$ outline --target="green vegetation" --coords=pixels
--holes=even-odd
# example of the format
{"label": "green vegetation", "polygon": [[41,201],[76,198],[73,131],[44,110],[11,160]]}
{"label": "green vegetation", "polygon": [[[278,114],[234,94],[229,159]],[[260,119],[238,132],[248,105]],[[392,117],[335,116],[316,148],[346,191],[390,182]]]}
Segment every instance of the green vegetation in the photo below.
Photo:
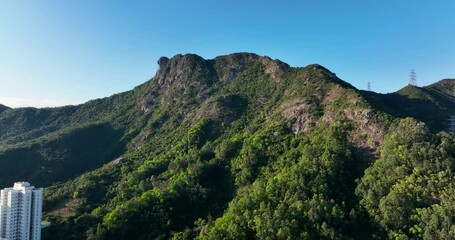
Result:
{"label": "green vegetation", "polygon": [[[321,66],[312,64],[304,68],[292,68],[279,61],[247,53],[241,53],[205,60],[195,55],[178,55],[168,61],[153,79],[131,91],[69,107],[41,109],[26,108],[0,110],[0,186],[6,186],[19,179],[45,186],[44,218],[53,224],[43,231],[43,239],[392,239],[455,239],[455,203],[454,190],[455,138],[444,132],[436,133],[450,112],[451,103],[449,95],[442,97],[427,88],[408,87],[396,94],[382,95],[358,91]],[[20,170],[11,170],[11,166],[19,163],[24,167]],[[415,103],[422,103],[422,108],[410,108]]]}
{"label": "green vegetation", "polygon": [[9,109],[9,108],[5,106],[0,104],[0,112],[4,111],[8,109]]}
{"label": "green vegetation", "polygon": [[444,79],[436,83],[432,84],[425,88],[431,88],[443,93],[444,93],[452,97],[454,97],[455,95],[455,87],[454,83],[455,79]]}
{"label": "green vegetation", "polygon": [[386,95],[369,92],[363,92],[366,99],[375,107],[383,110],[389,114],[400,118],[411,117],[424,122],[434,130],[438,131],[447,129],[447,120],[450,115],[455,115],[455,96],[454,91],[450,90],[455,88],[455,80],[442,80],[442,81],[426,87],[418,87],[409,85],[395,93],[385,94]]}
{"label": "green vegetation", "polygon": [[361,203],[375,221],[387,234],[389,238],[404,239],[413,238],[436,239],[455,239],[455,222],[454,213],[455,199],[453,195],[455,179],[453,175],[455,168],[455,140],[452,136],[445,133],[434,135],[429,133],[424,126],[411,119],[405,119],[395,126],[385,141],[381,156],[371,167],[367,169],[358,186],[357,192],[362,198]]}

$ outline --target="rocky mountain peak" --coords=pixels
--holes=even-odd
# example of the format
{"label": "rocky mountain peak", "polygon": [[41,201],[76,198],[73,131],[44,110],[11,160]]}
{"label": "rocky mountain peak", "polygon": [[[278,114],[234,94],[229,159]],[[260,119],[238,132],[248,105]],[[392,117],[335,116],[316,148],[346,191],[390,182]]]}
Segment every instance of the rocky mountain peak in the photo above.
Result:
{"label": "rocky mountain peak", "polygon": [[170,60],[170,59],[164,56],[162,57],[157,61],[158,65],[158,70],[157,68],[156,76],[161,76],[166,69]]}
{"label": "rocky mountain peak", "polygon": [[224,81],[229,81],[235,79],[248,66],[258,63],[264,66],[266,74],[269,74],[273,79],[277,79],[283,71],[289,67],[289,65],[278,60],[274,60],[267,56],[262,56],[252,53],[241,52],[217,57],[215,59],[207,60],[195,54],[178,54],[171,58],[161,57],[158,61],[158,69],[154,78],[160,85],[169,85],[174,82],[187,83],[191,80],[195,81],[210,82],[217,80]]}
{"label": "rocky mountain peak", "polygon": [[156,74],[154,78],[160,85],[169,85],[177,81],[180,84],[188,84],[192,81],[199,80],[204,82],[211,80],[210,71],[211,73],[210,67],[207,63],[206,60],[199,56],[194,54],[178,54],[170,59],[166,57],[161,57],[158,61],[158,69]]}
{"label": "rocky mountain peak", "polygon": [[221,81],[228,81],[232,80],[238,76],[247,66],[253,64],[258,63],[262,64],[265,68],[265,73],[270,75],[274,80],[287,68],[290,66],[278,60],[273,60],[267,56],[262,56],[252,53],[242,52],[223,56],[220,56],[214,59],[215,65],[219,72],[219,77]]}

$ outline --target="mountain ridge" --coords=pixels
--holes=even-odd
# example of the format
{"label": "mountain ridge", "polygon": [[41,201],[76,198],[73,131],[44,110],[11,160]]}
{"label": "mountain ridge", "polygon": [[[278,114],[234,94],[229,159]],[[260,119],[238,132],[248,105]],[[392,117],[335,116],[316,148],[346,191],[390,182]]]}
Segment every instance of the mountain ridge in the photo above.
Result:
{"label": "mountain ridge", "polygon": [[[74,239],[172,238],[177,239],[244,239],[277,236],[292,238],[365,239],[397,236],[401,234],[418,237],[411,228],[424,222],[422,215],[404,216],[407,222],[394,221],[387,210],[379,207],[380,200],[386,202],[401,195],[392,188],[390,181],[401,184],[405,176],[422,177],[435,176],[412,171],[413,166],[430,167],[420,162],[388,160],[406,157],[422,159],[422,146],[441,151],[436,159],[439,167],[427,171],[449,171],[451,163],[445,160],[454,151],[450,149],[452,138],[444,133],[432,134],[445,128],[443,123],[451,112],[452,102],[428,89],[409,86],[394,94],[381,94],[358,90],[322,66],[315,64],[296,68],[268,57],[250,53],[237,53],[206,60],[194,54],[180,54],[171,58],[163,57],[158,60],[158,68],[154,77],[131,90],[75,106],[46,109],[11,109],[0,112],[0,186],[8,186],[16,177],[45,188],[44,217],[53,224],[43,232],[43,238],[58,239],[70,236]],[[432,208],[426,204],[436,202],[445,207],[449,202],[423,194],[415,200],[417,205]],[[441,184],[435,191],[450,191]],[[17,162],[24,166],[19,170],[12,168]],[[385,171],[384,176],[394,176],[388,180],[381,175]],[[418,214],[416,209],[405,210]]]}
{"label": "mountain ridge", "polygon": [[[178,54],[171,58],[161,57],[158,61],[158,68],[154,77],[130,91],[115,94],[109,97],[92,100],[80,105],[38,109],[34,108],[0,109],[0,149],[18,149],[18,143],[28,146],[36,145],[35,142],[62,131],[75,124],[80,126],[113,125],[108,121],[113,121],[116,126],[112,127],[112,131],[119,131],[126,135],[117,140],[124,143],[112,146],[112,152],[122,152],[114,146],[119,146],[126,151],[127,145],[138,145],[151,134],[151,130],[142,128],[147,126],[146,120],[150,115],[149,110],[155,107],[172,104],[176,102],[188,104],[182,97],[190,95],[192,104],[200,104],[207,100],[213,92],[212,85],[228,83],[239,76],[247,68],[256,64],[272,80],[269,85],[280,85],[279,80],[292,69],[297,72],[307,69],[315,72],[320,71],[326,80],[357,92],[371,104],[389,113],[400,117],[407,116],[412,116],[427,123],[436,130],[445,129],[442,118],[448,118],[448,111],[444,111],[434,115],[426,114],[429,110],[419,111],[417,105],[424,104],[431,108],[435,102],[428,99],[422,99],[423,93],[418,98],[420,104],[408,105],[409,111],[395,110],[393,101],[398,98],[407,105],[409,100],[402,98],[414,98],[406,92],[405,88],[395,93],[383,95],[369,92],[360,91],[350,84],[340,79],[332,72],[320,65],[314,64],[299,68],[293,68],[279,60],[273,60],[268,57],[246,52],[220,56],[207,60],[195,54]],[[188,107],[177,112],[167,112],[155,116],[156,120],[172,117],[181,118],[189,114],[196,114]],[[311,125],[312,119],[305,116],[296,121],[291,128],[296,133],[307,128],[306,125]],[[128,112],[132,116],[136,116],[138,120],[134,123],[127,119],[121,114],[111,112],[119,110]],[[305,85],[309,79],[309,73],[299,77],[300,84]],[[290,108],[301,108],[300,112],[304,109],[309,110],[316,106],[304,105],[299,105]],[[286,112],[287,119],[300,118],[294,113]],[[450,104],[444,103],[441,108],[448,109]],[[125,108],[120,106],[129,101],[129,106]],[[207,106],[214,111],[220,111],[212,106]],[[131,124],[136,125],[133,129],[128,129]],[[168,128],[176,125],[168,123]],[[127,138],[133,142],[125,141],[121,140]],[[430,86],[438,86],[437,82]],[[320,97],[312,96],[313,100]],[[444,80],[447,85],[450,80]],[[184,119],[174,119],[178,122]],[[110,159],[103,159],[104,163]],[[199,79],[196,82],[190,79]],[[413,114],[409,112],[415,112],[420,114]],[[239,102],[241,98],[236,97]]]}
{"label": "mountain ridge", "polygon": [[0,104],[0,112],[4,111],[8,109],[10,109],[10,108],[4,105]]}
{"label": "mountain ridge", "polygon": [[454,85],[455,83],[455,79],[447,78],[448,79],[443,79],[435,83],[426,86],[426,88],[434,88],[445,93],[450,95],[453,96],[455,95]]}

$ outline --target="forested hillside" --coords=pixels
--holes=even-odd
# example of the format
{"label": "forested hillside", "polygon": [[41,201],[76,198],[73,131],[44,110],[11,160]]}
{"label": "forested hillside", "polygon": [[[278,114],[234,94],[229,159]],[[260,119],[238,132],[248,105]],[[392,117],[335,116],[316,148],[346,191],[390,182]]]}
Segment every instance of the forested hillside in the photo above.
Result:
{"label": "forested hillside", "polygon": [[[409,86],[395,93],[385,95],[358,90],[318,64],[295,69],[280,61],[248,53],[238,53],[209,60],[190,54],[158,59],[159,70],[152,79],[131,91],[73,106],[45,109],[31,108],[0,110],[0,186],[6,186],[17,180],[27,180],[38,186],[45,186],[44,217],[53,224],[43,231],[43,239],[395,239],[455,239],[455,199],[454,194],[455,138],[444,131],[447,119],[455,110],[451,88],[455,83],[451,79],[423,88]],[[18,163],[25,167],[19,170],[11,167]]]}
{"label": "forested hillside", "polygon": [[9,108],[5,106],[0,104],[0,112],[1,112],[8,109]]}

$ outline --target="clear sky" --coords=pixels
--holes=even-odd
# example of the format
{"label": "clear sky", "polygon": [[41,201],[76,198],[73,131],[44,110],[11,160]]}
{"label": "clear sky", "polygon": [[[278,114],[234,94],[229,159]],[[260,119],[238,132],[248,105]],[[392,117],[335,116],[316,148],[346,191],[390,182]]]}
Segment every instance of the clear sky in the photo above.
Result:
{"label": "clear sky", "polygon": [[455,0],[449,0],[302,0],[298,1],[238,0],[223,1],[205,0],[142,1],[106,0],[0,0],[0,103],[14,107],[21,106],[55,106],[65,104],[75,104],[129,90],[153,77],[156,70],[156,61],[161,55],[170,57],[179,53],[195,53],[207,59],[235,52],[251,52],[279,59],[293,66],[305,66],[312,63],[319,63],[334,72],[341,78],[360,89],[366,89],[369,80],[373,91],[385,93],[395,91],[408,84],[410,69],[416,69],[418,85],[427,85],[444,78],[455,78]]}

